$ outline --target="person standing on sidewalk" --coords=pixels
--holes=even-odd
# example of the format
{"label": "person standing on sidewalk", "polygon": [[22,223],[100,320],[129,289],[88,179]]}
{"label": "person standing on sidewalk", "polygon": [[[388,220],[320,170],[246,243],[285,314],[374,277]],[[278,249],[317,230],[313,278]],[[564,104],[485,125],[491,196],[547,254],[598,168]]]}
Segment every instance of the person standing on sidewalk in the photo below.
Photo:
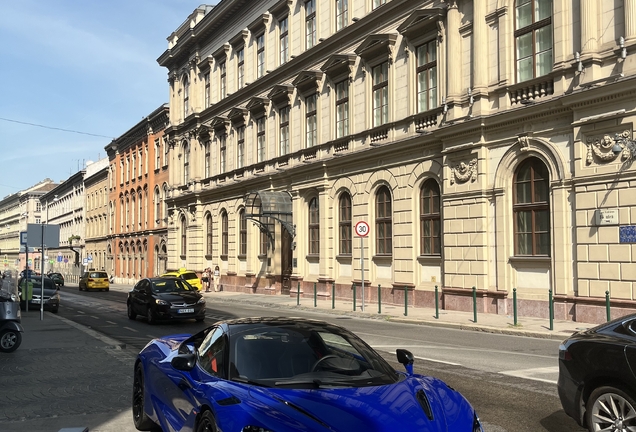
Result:
{"label": "person standing on sidewalk", "polygon": [[216,266],[215,267],[213,276],[214,288],[214,292],[218,292],[218,284],[220,277],[220,269],[218,265]]}
{"label": "person standing on sidewalk", "polygon": [[210,279],[210,270],[209,268],[205,268],[202,274],[202,278],[201,279],[203,287],[205,290],[205,292],[210,292],[209,277]]}

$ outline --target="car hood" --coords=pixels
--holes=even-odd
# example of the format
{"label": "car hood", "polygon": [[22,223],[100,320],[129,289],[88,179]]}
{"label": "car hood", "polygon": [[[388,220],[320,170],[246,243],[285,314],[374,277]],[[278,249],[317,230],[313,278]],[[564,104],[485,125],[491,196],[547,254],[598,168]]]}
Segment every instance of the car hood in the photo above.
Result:
{"label": "car hood", "polygon": [[403,430],[429,432],[451,432],[472,430],[474,410],[462,395],[435,378],[422,376],[411,376],[398,383],[383,386],[310,390],[265,388],[253,387],[249,390],[250,398],[245,403],[252,406],[253,410],[249,410],[257,423],[272,430],[279,430],[283,424],[291,430],[332,431],[388,431]]}
{"label": "car hood", "polygon": [[201,298],[200,294],[196,292],[182,291],[183,292],[161,293],[157,293],[153,294],[156,298],[170,302],[174,302],[183,301],[195,303]]}

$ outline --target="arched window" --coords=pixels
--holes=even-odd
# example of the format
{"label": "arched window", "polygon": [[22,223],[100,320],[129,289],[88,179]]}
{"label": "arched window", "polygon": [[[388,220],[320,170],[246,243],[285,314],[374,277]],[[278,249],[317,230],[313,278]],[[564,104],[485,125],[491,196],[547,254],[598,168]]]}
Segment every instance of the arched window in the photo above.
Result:
{"label": "arched window", "polygon": [[184,115],[184,119],[188,116],[189,110],[189,79],[187,75],[184,75],[183,80],[183,99]]}
{"label": "arched window", "polygon": [[241,209],[239,212],[240,227],[239,234],[240,241],[239,250],[239,256],[243,256],[243,257],[247,255],[247,220],[245,214],[245,210]]}
{"label": "arched window", "polygon": [[184,216],[182,216],[180,220],[180,230],[181,242],[180,255],[183,257],[187,256],[186,255],[187,247],[186,224],[186,220]]}
{"label": "arched window", "polygon": [[136,214],[135,215],[136,207],[136,195],[134,191],[132,191],[131,195],[130,212],[129,216],[130,220],[130,230],[134,231],[135,230],[135,226]]}
{"label": "arched window", "polygon": [[157,186],[155,189],[154,195],[155,207],[155,216],[156,224],[159,225],[161,224],[161,197],[160,190]]}
{"label": "arched window", "polygon": [[319,207],[317,198],[312,198],[309,204],[309,214],[308,229],[309,239],[308,237],[309,245],[309,254],[314,255],[319,255],[320,251],[320,236],[319,213]]}
{"label": "arched window", "polygon": [[190,156],[189,151],[189,146],[187,142],[184,142],[183,147],[183,182],[186,186],[189,180],[189,168],[190,170],[189,163]]}
{"label": "arched window", "polygon": [[440,205],[440,192],[438,184],[435,180],[429,179],[423,183],[420,193],[420,255],[439,255],[441,252],[441,228]]}
{"label": "arched window", "polygon": [[226,211],[223,211],[222,216],[221,214],[222,224],[222,255],[227,257],[229,248],[228,245],[229,241],[228,237],[229,233],[228,220],[228,215]]}
{"label": "arched window", "polygon": [[140,230],[143,226],[144,220],[143,215],[143,211],[145,207],[144,204],[142,192],[140,189],[138,192],[138,204],[139,210],[137,218],[138,218],[138,223]]}
{"label": "arched window", "polygon": [[339,202],[339,255],[351,255],[352,251],[352,220],[351,213],[352,209],[351,200],[351,196],[346,192],[340,195]]}
{"label": "arched window", "polygon": [[518,83],[548,74],[553,69],[553,46],[551,17],[552,13],[552,0],[517,0],[515,7],[515,27],[516,61],[516,74]]}
{"label": "arched window", "polygon": [[536,158],[530,158],[521,163],[515,174],[514,183],[513,202],[515,245],[515,256],[550,256],[550,222],[549,191],[549,177],[547,168],[543,162]]}
{"label": "arched window", "polygon": [[207,256],[211,256],[213,252],[213,237],[212,216],[208,214],[206,218],[206,254]]}
{"label": "arched window", "polygon": [[379,255],[392,255],[392,219],[391,196],[389,189],[385,186],[381,186],[376,195],[376,253]]}

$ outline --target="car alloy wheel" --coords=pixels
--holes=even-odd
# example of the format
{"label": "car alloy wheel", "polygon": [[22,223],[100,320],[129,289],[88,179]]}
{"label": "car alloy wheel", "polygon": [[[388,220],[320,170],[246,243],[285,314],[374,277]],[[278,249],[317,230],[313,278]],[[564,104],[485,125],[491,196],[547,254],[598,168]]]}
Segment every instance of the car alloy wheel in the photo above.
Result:
{"label": "car alloy wheel", "polygon": [[132,409],[134,424],[138,430],[150,430],[157,425],[145,414],[144,405],[145,395],[143,369],[140,363],[135,368],[133,387],[132,404]]}
{"label": "car alloy wheel", "polygon": [[13,352],[20,346],[22,337],[20,332],[12,329],[4,329],[0,334],[0,352],[9,353]]}
{"label": "car alloy wheel", "polygon": [[212,414],[208,409],[202,413],[198,423],[196,427],[196,432],[217,432],[216,424],[214,418]]}
{"label": "car alloy wheel", "polygon": [[135,320],[137,315],[134,311],[131,303],[128,303],[127,306],[127,314],[129,319],[131,320]]}
{"label": "car alloy wheel", "polygon": [[599,432],[603,431],[614,432],[619,432],[636,430],[636,403],[632,397],[622,390],[614,387],[604,386],[593,391],[588,400],[586,413],[587,421],[587,425],[590,432]]}

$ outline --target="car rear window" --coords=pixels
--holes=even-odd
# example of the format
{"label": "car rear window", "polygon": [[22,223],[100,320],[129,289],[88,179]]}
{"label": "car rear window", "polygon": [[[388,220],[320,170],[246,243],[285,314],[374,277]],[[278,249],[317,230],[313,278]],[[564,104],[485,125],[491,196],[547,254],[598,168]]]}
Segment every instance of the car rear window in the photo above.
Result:
{"label": "car rear window", "polygon": [[194,279],[198,279],[198,276],[193,272],[186,272],[188,273],[183,273],[182,276],[184,279],[189,280]]}
{"label": "car rear window", "polygon": [[106,272],[93,272],[88,276],[91,278],[108,278],[108,276]]}

